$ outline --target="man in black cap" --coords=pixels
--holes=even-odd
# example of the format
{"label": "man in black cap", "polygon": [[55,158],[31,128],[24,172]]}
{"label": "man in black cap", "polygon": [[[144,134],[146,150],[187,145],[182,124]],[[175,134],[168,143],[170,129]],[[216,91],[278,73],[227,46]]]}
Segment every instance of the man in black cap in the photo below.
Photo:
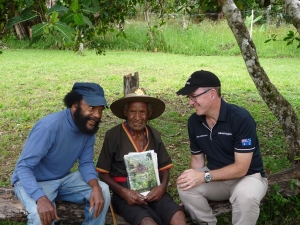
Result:
{"label": "man in black cap", "polygon": [[[93,158],[95,139],[95,134],[98,130],[102,115],[102,112],[107,105],[103,90],[101,86],[95,83],[75,83],[72,90],[65,96],[64,101],[67,109],[46,116],[38,121],[31,130],[15,168],[11,182],[14,187],[15,194],[25,207],[28,212],[28,224],[38,225],[39,224],[48,225],[52,224],[59,219],[55,206],[55,201],[59,200],[72,202],[81,204],[85,204],[84,209],[85,220],[83,224],[92,224],[103,225],[105,222],[105,218],[110,202],[110,194],[108,186],[104,182],[100,182],[93,162]],[[76,161],[79,163],[77,172],[70,172]]]}
{"label": "man in black cap", "polygon": [[201,70],[193,73],[186,83],[184,87],[177,92],[178,95],[185,95],[189,97],[189,104],[197,111],[189,117],[188,124],[188,131],[190,142],[190,152],[191,154],[190,169],[186,170],[178,177],[177,182],[178,191],[185,208],[191,216],[194,221],[201,222],[205,222],[210,225],[214,225],[218,222],[208,203],[208,200],[216,201],[229,200],[232,205],[232,224],[237,225],[254,225],[259,217],[259,211],[260,202],[265,195],[268,187],[266,175],[264,171],[260,148],[256,131],[256,124],[249,112],[245,109],[235,105],[225,102],[221,97],[221,84],[219,78],[214,74],[208,71]]}

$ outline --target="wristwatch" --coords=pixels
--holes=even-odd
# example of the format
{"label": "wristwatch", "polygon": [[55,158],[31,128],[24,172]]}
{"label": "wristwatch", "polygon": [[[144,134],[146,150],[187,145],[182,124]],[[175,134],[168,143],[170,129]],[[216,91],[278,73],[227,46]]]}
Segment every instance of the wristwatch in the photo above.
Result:
{"label": "wristwatch", "polygon": [[210,182],[212,178],[210,172],[209,171],[205,171],[204,177],[205,183],[206,183]]}

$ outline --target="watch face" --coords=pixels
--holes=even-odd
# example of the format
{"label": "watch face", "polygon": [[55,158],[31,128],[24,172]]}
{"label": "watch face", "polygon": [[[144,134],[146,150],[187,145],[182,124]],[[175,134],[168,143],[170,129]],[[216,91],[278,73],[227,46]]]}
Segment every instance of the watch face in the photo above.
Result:
{"label": "watch face", "polygon": [[211,180],[211,175],[209,173],[205,173],[205,181],[208,182]]}

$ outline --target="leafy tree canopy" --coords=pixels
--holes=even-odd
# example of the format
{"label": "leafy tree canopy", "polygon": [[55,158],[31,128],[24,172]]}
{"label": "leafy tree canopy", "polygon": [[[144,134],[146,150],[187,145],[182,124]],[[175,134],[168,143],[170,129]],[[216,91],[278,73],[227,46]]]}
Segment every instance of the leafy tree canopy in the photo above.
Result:
{"label": "leafy tree canopy", "polygon": [[[105,35],[109,31],[115,28],[116,24],[122,23],[128,15],[135,15],[137,5],[150,7],[151,12],[157,13],[162,18],[164,13],[185,12],[189,14],[196,13],[201,9],[202,12],[216,12],[220,11],[217,0],[200,0],[196,1],[186,0],[171,0],[167,1],[161,0],[152,0],[148,1],[138,0],[64,0],[57,1],[45,0],[0,0],[0,39],[15,25],[20,23],[27,22],[32,29],[28,35],[31,36],[31,44],[50,35],[54,36],[56,41],[67,47],[74,47],[74,51],[78,51],[80,43],[92,43],[95,36]],[[256,0],[237,0],[237,5],[242,8],[245,7],[252,7]],[[101,47],[94,45],[98,53],[102,52]],[[53,6],[49,7],[52,2],[56,2]],[[120,30],[121,34],[124,31]]]}
{"label": "leafy tree canopy", "polygon": [[[102,48],[94,41],[95,37],[104,36],[107,32],[116,28],[117,24],[123,23],[126,17],[136,14],[138,5],[144,7],[144,11],[155,13],[163,20],[165,14],[172,13],[200,14],[203,13],[220,13],[221,9],[219,4],[220,0],[151,0],[147,1],[143,0],[55,0],[0,0],[0,40],[16,25],[21,23],[25,24],[26,35],[31,37],[30,45],[43,38],[45,39],[52,36],[56,43],[62,48],[69,47],[73,47],[74,51],[78,51],[80,44],[88,43],[96,49],[98,53],[102,53]],[[270,5],[272,1],[264,0],[235,0],[234,2],[240,10],[247,10]],[[290,44],[295,40],[299,42],[299,34],[288,34],[285,40]],[[124,30],[120,29],[118,34],[126,37]],[[280,5],[282,1],[274,0],[272,4]],[[268,41],[277,39],[273,35]]]}

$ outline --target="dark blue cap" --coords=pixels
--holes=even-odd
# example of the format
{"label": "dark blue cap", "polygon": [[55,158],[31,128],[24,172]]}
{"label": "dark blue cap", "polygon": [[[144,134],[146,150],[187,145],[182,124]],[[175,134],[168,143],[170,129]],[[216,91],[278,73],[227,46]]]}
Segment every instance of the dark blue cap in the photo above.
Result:
{"label": "dark blue cap", "polygon": [[107,103],[105,98],[103,89],[99,84],[93,83],[86,83],[76,82],[73,87],[72,90],[77,92],[82,95],[83,98],[86,103],[91,106],[103,106],[107,107]]}
{"label": "dark blue cap", "polygon": [[200,87],[221,87],[221,83],[218,77],[214,74],[212,72],[201,70],[202,71],[197,71],[192,74],[188,79],[184,87],[177,91],[177,95],[189,95],[195,91]]}

